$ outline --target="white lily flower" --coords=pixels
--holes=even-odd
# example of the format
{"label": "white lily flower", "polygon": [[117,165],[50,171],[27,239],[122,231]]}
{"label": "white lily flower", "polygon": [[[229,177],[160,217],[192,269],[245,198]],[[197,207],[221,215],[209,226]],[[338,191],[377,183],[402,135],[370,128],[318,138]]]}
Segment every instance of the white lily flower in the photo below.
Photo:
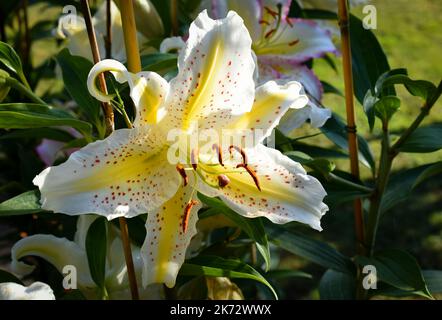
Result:
{"label": "white lily flower", "polygon": [[[308,100],[301,92],[302,86],[294,81],[281,86],[271,80],[255,89],[253,77],[255,65],[251,49],[252,41],[242,19],[234,12],[229,12],[226,18],[212,21],[204,10],[190,26],[189,37],[178,58],[178,75],[169,83],[155,72],[129,73],[122,64],[114,60],[104,60],[94,66],[89,75],[88,86],[91,94],[101,101],[108,101],[113,98],[99,91],[94,82],[98,75],[106,71],[112,72],[118,81],[128,81],[137,113],[133,128],[117,130],[104,140],[95,142],[72,154],[68,161],[58,166],[45,169],[32,181],[40,188],[42,208],[73,215],[93,212],[111,219],[122,216],[131,217],[148,212],[146,224],[147,237],[141,250],[143,261],[143,284],[164,283],[169,287],[174,287],[177,274],[185,258],[185,253],[191,239],[196,234],[197,211],[201,206],[197,200],[197,191],[209,196],[218,196],[237,213],[250,218],[264,216],[276,223],[299,221],[321,231],[320,218],[329,209],[323,202],[326,193],[318,180],[306,174],[302,166],[277,151],[261,144],[289,108],[304,108]],[[209,146],[198,144],[189,148],[186,141],[204,130],[223,136],[223,129],[240,131],[239,140],[245,132],[264,132],[243,149],[240,141],[233,145],[217,142]],[[186,156],[182,162],[169,161],[178,150]],[[179,130],[179,144],[168,140],[168,135]]]}
{"label": "white lily flower", "polygon": [[0,283],[0,300],[55,300],[54,294],[51,288],[47,284],[40,282],[36,282],[27,287],[16,283],[10,282],[5,283]]}
{"label": "white lily flower", "polygon": [[[64,15],[59,19],[56,34],[61,38],[67,39],[67,47],[72,55],[79,55],[93,61],[91,49],[90,48],[88,36],[84,19],[80,16],[73,17],[69,15]],[[137,6],[136,17],[138,21],[144,25],[137,25],[138,29],[138,42],[142,44],[147,41],[147,37],[160,36],[163,32],[161,19],[153,6],[149,0],[138,0],[134,2]],[[111,52],[112,58],[121,61],[126,61],[126,55],[120,10],[115,3],[111,0],[111,27],[112,41]],[[106,2],[104,1],[92,19],[92,21],[96,34],[98,48],[101,57],[105,57],[105,38],[107,34],[106,27]],[[148,25],[152,24],[152,28]]]}
{"label": "white lily flower", "polygon": [[[59,238],[52,235],[42,234],[33,235],[22,239],[15,243],[11,251],[11,256],[12,260],[11,267],[15,273],[23,276],[32,272],[36,268],[19,260],[26,256],[37,256],[46,260],[50,263],[62,274],[65,266],[74,266],[76,271],[78,288],[87,298],[94,299],[99,299],[97,287],[90,274],[85,244],[87,232],[91,224],[96,218],[96,216],[88,215],[81,215],[77,222],[77,229],[74,241],[70,241],[65,238]],[[124,258],[122,255],[123,248],[119,232],[113,228],[110,233],[107,259],[106,263],[105,284],[110,299],[130,299],[131,296],[128,287],[128,280],[127,271]],[[163,298],[162,286],[152,285],[147,287],[139,292],[142,299],[158,299]],[[132,246],[132,252],[135,271],[138,281],[141,281],[142,261],[139,248]]]}
{"label": "white lily flower", "polygon": [[228,10],[234,10],[243,18],[253,40],[252,47],[257,58],[259,70],[259,78],[256,84],[261,84],[272,79],[278,79],[281,83],[293,80],[301,82],[311,98],[307,108],[296,110],[291,110],[289,114],[282,119],[279,129],[286,134],[301,126],[306,120],[310,119],[312,127],[319,128],[331,117],[331,110],[320,107],[317,102],[321,101],[323,92],[322,84],[313,72],[302,64],[310,59],[321,57],[327,53],[336,53],[337,49],[333,43],[330,33],[311,20],[289,18],[288,14],[292,0],[244,0],[240,1],[230,0],[212,0],[203,2],[204,7],[209,8],[212,15],[216,18],[224,17]]}

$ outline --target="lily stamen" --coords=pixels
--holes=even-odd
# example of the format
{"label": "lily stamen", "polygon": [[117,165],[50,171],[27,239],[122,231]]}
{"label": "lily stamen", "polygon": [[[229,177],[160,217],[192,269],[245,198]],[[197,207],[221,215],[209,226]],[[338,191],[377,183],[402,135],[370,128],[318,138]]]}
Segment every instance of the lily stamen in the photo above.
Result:
{"label": "lily stamen", "polygon": [[236,166],[236,168],[244,168],[247,172],[252,178],[256,186],[259,191],[262,191],[260,185],[260,183],[255,171],[246,164],[242,163]]}
{"label": "lily stamen", "polygon": [[197,151],[194,149],[192,149],[190,156],[191,160],[191,164],[194,170],[196,171],[197,169]]}
{"label": "lily stamen", "polygon": [[198,201],[194,200],[190,200],[187,204],[184,210],[184,213],[182,221],[182,229],[184,233],[187,231],[188,224],[191,212],[192,207],[197,204],[198,204]]}
{"label": "lily stamen", "polygon": [[185,186],[189,185],[188,184],[189,179],[185,171],[185,169],[183,165],[179,164],[176,167],[176,169],[181,176],[182,176],[183,180],[183,185]]}
{"label": "lily stamen", "polygon": [[218,184],[220,188],[223,188],[230,183],[230,179],[225,175],[223,174],[219,174],[217,178],[218,178]]}
{"label": "lily stamen", "polygon": [[234,145],[230,145],[229,147],[229,151],[231,155],[232,154],[232,150],[234,149],[241,154],[243,160],[243,164],[247,166],[248,161],[247,160],[247,156],[245,152],[242,148],[239,147]]}

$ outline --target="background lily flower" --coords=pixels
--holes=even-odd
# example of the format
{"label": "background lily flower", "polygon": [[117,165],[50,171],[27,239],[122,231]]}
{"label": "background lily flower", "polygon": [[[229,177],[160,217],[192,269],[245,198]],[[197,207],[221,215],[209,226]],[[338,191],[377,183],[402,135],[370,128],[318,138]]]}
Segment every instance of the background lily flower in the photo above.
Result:
{"label": "background lily flower", "polygon": [[[101,101],[110,101],[113,95],[105,95],[97,89],[95,82],[98,75],[106,71],[112,72],[117,81],[129,83],[132,99],[138,111],[132,129],[119,129],[102,141],[97,141],[72,154],[68,161],[58,166],[47,168],[32,181],[40,188],[42,208],[73,215],[93,212],[111,219],[122,216],[131,217],[148,212],[146,224],[147,236],[142,248],[143,268],[143,284],[164,283],[169,287],[174,287],[177,274],[185,258],[185,253],[191,239],[196,233],[197,212],[201,205],[197,198],[197,191],[209,196],[218,196],[239,214],[250,218],[264,216],[276,223],[299,221],[321,231],[320,218],[329,209],[322,201],[326,194],[318,180],[308,175],[301,166],[276,150],[264,146],[260,143],[270,134],[286,111],[291,108],[302,109],[309,99],[301,93],[301,84],[293,81],[283,85],[270,81],[256,88],[253,77],[255,66],[251,48],[252,40],[241,18],[234,12],[229,12],[223,20],[212,20],[204,10],[190,26],[189,37],[178,58],[178,75],[169,83],[156,73],[150,71],[131,75],[121,63],[114,60],[104,60],[94,66],[89,75],[88,84],[90,93]],[[222,129],[237,130],[241,133],[260,130],[265,133],[244,149],[237,145],[207,148],[198,145],[189,152],[184,152],[186,160],[180,164],[169,161],[171,146],[167,135],[177,129],[180,133],[177,151],[188,150],[186,139],[204,130],[211,130],[222,136]]]}
{"label": "background lily flower", "polygon": [[5,283],[0,283],[0,300],[55,300],[54,294],[51,288],[47,284],[40,282],[36,282],[27,287],[19,284],[11,282]]}
{"label": "background lily flower", "polygon": [[[66,15],[59,18],[58,27],[56,33],[58,37],[67,40],[67,47],[72,55],[78,55],[93,61],[84,19],[78,15],[73,19],[71,15]],[[148,38],[158,37],[162,35],[164,31],[161,19],[155,9],[149,0],[139,0],[134,2],[137,10],[135,11],[138,30],[138,41],[141,45],[146,42]],[[112,41],[111,54],[113,58],[119,61],[126,61],[126,54],[124,44],[124,37],[122,27],[121,15],[118,6],[111,0],[111,25]],[[97,38],[97,43],[101,57],[105,57],[106,18],[106,2],[104,1],[92,19]]]}
{"label": "background lily flower", "polygon": [[[12,262],[11,267],[16,274],[24,276],[32,272],[36,268],[20,261],[23,257],[31,255],[40,257],[46,260],[50,263],[61,273],[66,265],[71,265],[75,267],[77,272],[78,288],[88,299],[100,299],[98,289],[90,274],[85,244],[87,232],[90,226],[97,217],[92,215],[83,215],[78,218],[77,227],[73,242],[65,238],[59,238],[52,235],[40,234],[29,236],[18,241],[13,247],[11,253]],[[106,264],[105,281],[106,288],[110,299],[130,299],[131,297],[128,287],[128,280],[127,271],[124,259],[121,254],[122,250],[122,244],[119,232],[116,228],[110,228],[108,240],[109,246]],[[152,285],[140,290],[140,297],[143,299],[158,299],[163,298],[163,291],[161,286],[156,285]],[[142,261],[139,248],[132,246],[132,253],[134,261],[135,271],[139,281],[141,280]]]}
{"label": "background lily flower", "polygon": [[318,103],[322,98],[323,89],[319,80],[311,70],[303,64],[313,58],[321,57],[327,53],[336,53],[337,50],[331,39],[331,34],[312,20],[296,19],[288,17],[291,0],[246,0],[242,1],[222,0],[204,1],[203,6],[210,9],[211,14],[217,18],[224,17],[228,10],[234,10],[243,18],[253,40],[252,48],[257,57],[259,72],[258,84],[274,79],[280,79],[281,83],[293,80],[301,82],[310,98],[308,107],[301,110],[291,110],[289,114],[282,119],[280,128],[286,135],[310,118],[312,127],[321,127],[331,115],[331,111],[320,107]]}

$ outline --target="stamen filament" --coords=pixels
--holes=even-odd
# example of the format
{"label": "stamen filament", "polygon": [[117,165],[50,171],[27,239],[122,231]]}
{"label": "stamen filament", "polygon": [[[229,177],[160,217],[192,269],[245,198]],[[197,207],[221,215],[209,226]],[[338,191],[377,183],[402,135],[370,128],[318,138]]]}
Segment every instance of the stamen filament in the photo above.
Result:
{"label": "stamen filament", "polygon": [[182,223],[182,229],[184,233],[187,231],[188,224],[191,212],[192,207],[197,204],[198,204],[198,201],[191,199],[187,204],[184,210],[184,213]]}

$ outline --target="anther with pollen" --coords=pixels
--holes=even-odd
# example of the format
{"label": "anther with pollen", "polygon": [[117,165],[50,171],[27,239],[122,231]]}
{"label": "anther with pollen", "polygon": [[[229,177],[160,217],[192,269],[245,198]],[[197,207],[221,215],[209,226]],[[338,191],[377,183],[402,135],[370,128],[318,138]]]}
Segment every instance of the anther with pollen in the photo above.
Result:
{"label": "anther with pollen", "polygon": [[243,162],[237,165],[236,168],[244,168],[246,171],[252,178],[258,190],[261,191],[260,183],[258,177],[253,169],[248,166],[248,161],[247,156],[244,150],[241,148],[237,146],[232,145],[228,148],[231,155],[233,149],[240,153],[242,157]]}
{"label": "anther with pollen", "polygon": [[217,178],[218,178],[218,183],[219,187],[223,188],[230,183],[230,179],[225,175],[223,174],[219,174]]}
{"label": "anther with pollen", "polygon": [[182,229],[184,233],[187,231],[188,224],[191,212],[192,207],[197,204],[198,204],[198,201],[194,200],[190,200],[187,204],[184,210],[184,213],[182,221]]}
{"label": "anther with pollen", "polygon": [[220,165],[224,166],[223,162],[222,151],[219,146],[218,144],[213,144],[211,149],[216,151],[218,156],[218,160],[220,164]]}
{"label": "anther with pollen", "polygon": [[187,186],[189,180],[187,174],[186,174],[184,166],[180,164],[179,163],[176,167],[176,169],[181,176],[182,176],[183,180],[183,185],[186,186]]}

